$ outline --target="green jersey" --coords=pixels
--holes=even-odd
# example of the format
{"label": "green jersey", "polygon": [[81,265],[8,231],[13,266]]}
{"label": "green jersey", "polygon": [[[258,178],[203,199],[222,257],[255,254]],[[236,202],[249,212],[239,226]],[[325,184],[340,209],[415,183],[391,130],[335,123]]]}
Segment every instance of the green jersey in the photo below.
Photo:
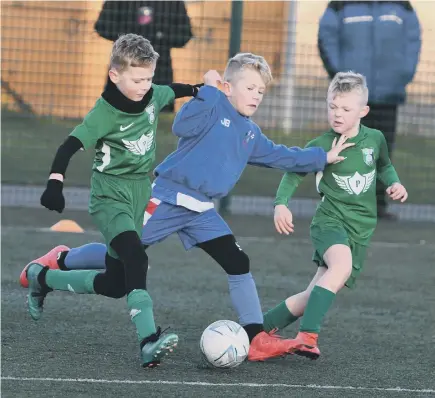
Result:
{"label": "green jersey", "polygon": [[[329,217],[342,222],[350,237],[356,242],[363,245],[368,243],[375,229],[377,220],[376,189],[376,177],[387,186],[399,181],[397,174],[389,159],[387,145],[384,136],[380,130],[371,129],[361,125],[358,135],[348,139],[346,143],[354,143],[355,145],[344,150],[342,154],[346,159],[340,163],[327,165],[324,171],[316,173],[316,187],[322,199],[317,208],[313,223],[320,223]],[[281,181],[274,204],[287,204],[305,174],[286,173]],[[331,130],[308,143],[306,147],[321,146],[326,152],[331,149],[334,138],[339,139],[340,135]]]}
{"label": "green jersey", "polygon": [[98,99],[94,107],[85,117],[82,123],[75,128],[71,134],[81,141],[85,150],[95,146],[96,153],[92,170],[111,175],[120,175],[139,178],[151,170],[155,160],[155,150],[156,146],[155,139],[159,113],[163,107],[174,100],[175,96],[174,91],[168,86],[160,86],[152,84],[153,92],[149,103],[141,113],[129,113],[121,111],[113,106],[102,97]]}

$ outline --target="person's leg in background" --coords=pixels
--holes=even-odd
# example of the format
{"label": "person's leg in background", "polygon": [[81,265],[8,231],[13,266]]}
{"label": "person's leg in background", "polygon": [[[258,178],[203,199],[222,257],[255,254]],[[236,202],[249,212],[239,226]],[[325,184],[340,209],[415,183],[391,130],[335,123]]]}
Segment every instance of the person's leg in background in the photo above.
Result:
{"label": "person's leg in background", "polygon": [[[378,129],[383,132],[387,143],[390,158],[392,158],[394,148],[397,122],[397,110],[398,106],[395,104],[369,104],[370,111],[366,117],[362,120],[362,124],[370,128]],[[386,187],[379,181],[377,181],[376,191],[378,212],[378,217],[384,219],[395,220],[396,216],[393,214],[388,212],[388,208],[386,194]]]}

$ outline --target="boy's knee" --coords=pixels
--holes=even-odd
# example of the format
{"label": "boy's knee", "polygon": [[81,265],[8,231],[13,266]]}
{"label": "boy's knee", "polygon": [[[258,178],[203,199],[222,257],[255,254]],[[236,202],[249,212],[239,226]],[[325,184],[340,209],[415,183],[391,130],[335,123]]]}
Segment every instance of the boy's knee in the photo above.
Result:
{"label": "boy's knee", "polygon": [[125,286],[127,294],[136,289],[142,290],[146,290],[146,282],[148,266],[148,257],[144,249],[144,247],[138,235],[135,231],[127,231],[118,235],[112,240],[111,245],[114,248],[124,265],[125,273]]}
{"label": "boy's knee", "polygon": [[347,279],[351,276],[352,272],[352,262],[344,264],[343,265],[343,274],[346,278]]}
{"label": "boy's knee", "polygon": [[124,275],[120,278],[119,275],[106,271],[106,272],[98,274],[95,278],[94,283],[94,289],[97,294],[116,299],[124,297],[126,294],[126,287]]}
{"label": "boy's knee", "polygon": [[334,270],[334,272],[346,273],[352,271],[352,253],[350,247],[344,244],[335,244],[328,249],[323,256],[323,259],[329,270]]}
{"label": "boy's knee", "polygon": [[250,272],[250,260],[248,256],[245,252],[241,251],[239,251],[237,255],[234,258],[234,260],[231,268],[231,272],[227,272],[230,274],[237,275],[246,274]]}
{"label": "boy's knee", "polygon": [[250,273],[250,261],[248,255],[243,251],[233,235],[225,235],[208,241],[200,243],[197,246],[199,247],[212,257],[224,270],[228,275],[240,275]]}
{"label": "boy's knee", "polygon": [[117,299],[122,298],[126,295],[126,287],[124,282],[123,284],[119,284],[111,285],[108,290],[106,296],[107,297],[113,298]]}
{"label": "boy's knee", "polygon": [[352,271],[352,262],[351,260],[349,261],[338,261],[329,265],[328,266],[328,270],[330,270],[335,273],[342,275],[344,277],[348,277],[351,275]]}
{"label": "boy's knee", "polygon": [[232,245],[228,247],[226,252],[227,254],[219,263],[228,275],[241,275],[246,274],[250,272],[250,261],[249,257],[245,252],[241,250],[236,241]]}
{"label": "boy's knee", "polygon": [[125,265],[132,261],[147,264],[148,260],[148,257],[145,251],[145,245],[141,241],[139,237],[135,231],[125,231],[117,236],[111,241],[110,246],[114,249],[121,260]]}

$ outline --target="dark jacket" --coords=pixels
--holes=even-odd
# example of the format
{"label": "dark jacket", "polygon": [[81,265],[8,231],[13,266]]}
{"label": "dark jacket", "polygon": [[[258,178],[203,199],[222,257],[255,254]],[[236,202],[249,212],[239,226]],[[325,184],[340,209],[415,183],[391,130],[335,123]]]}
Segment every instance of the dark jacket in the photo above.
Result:
{"label": "dark jacket", "polygon": [[130,33],[138,34],[150,40],[154,48],[160,55],[153,83],[160,84],[170,84],[173,80],[172,62],[170,55],[170,48],[182,48],[192,37],[190,20],[183,1],[105,1],[98,19],[95,24],[95,29],[100,36],[114,42],[121,34]]}
{"label": "dark jacket", "polygon": [[366,76],[369,89],[369,102],[383,104],[398,104],[404,102],[406,95],[405,88],[407,84],[411,82],[415,74],[421,46],[420,27],[417,16],[410,3],[406,1],[357,1],[353,2],[339,1],[331,1],[320,20],[318,36],[318,45],[321,57],[325,68],[331,78],[338,72],[352,70]]}

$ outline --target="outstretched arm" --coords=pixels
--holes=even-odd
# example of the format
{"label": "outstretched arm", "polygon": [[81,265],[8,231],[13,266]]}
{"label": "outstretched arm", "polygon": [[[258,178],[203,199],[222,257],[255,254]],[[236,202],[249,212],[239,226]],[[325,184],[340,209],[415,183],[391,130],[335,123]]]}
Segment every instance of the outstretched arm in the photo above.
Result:
{"label": "outstretched arm", "polygon": [[267,167],[279,169],[286,171],[297,172],[311,172],[323,170],[327,162],[327,156],[325,151],[319,147],[315,147],[303,149],[296,147],[289,148],[284,145],[278,145],[269,139],[262,133],[257,139],[254,149],[249,160],[249,164],[263,167]]}
{"label": "outstretched arm", "polygon": [[168,85],[157,85],[153,84],[154,95],[157,99],[158,111],[160,111],[167,105],[174,102],[174,100],[178,98],[189,97],[194,97],[198,94],[199,88],[204,84],[198,84],[194,85],[179,83],[172,83]]}
{"label": "outstretched arm", "polygon": [[168,86],[174,91],[175,95],[175,99],[186,97],[196,97],[200,88],[205,85],[202,83],[193,85],[180,83],[172,83]]}
{"label": "outstretched arm", "polygon": [[298,147],[293,147],[289,148],[283,145],[276,145],[261,133],[257,141],[250,159],[249,164],[280,169],[287,171],[302,173],[319,171],[323,170],[327,163],[332,164],[338,163],[346,158],[340,155],[342,151],[351,146],[356,145],[353,143],[346,143],[347,137],[342,135],[339,139],[335,138],[332,144],[332,148],[327,152],[321,147],[312,145],[316,140],[311,141],[304,150]]}

